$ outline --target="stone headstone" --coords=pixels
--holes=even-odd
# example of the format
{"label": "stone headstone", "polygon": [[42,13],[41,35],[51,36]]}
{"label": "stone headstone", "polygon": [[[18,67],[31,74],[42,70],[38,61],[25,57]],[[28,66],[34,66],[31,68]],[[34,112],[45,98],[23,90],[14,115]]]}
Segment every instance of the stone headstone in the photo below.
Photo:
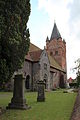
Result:
{"label": "stone headstone", "polygon": [[6,109],[5,109],[1,107],[0,108],[0,115],[6,112]]}
{"label": "stone headstone", "polygon": [[10,102],[6,108],[9,109],[28,109],[29,108],[27,104],[26,103],[26,99],[24,97],[24,79],[23,74],[17,74],[16,76],[15,74],[14,81],[14,85],[13,96],[11,100],[11,104]]}
{"label": "stone headstone", "polygon": [[38,91],[37,102],[44,102],[45,100],[45,85],[44,81],[39,81],[38,84]]}

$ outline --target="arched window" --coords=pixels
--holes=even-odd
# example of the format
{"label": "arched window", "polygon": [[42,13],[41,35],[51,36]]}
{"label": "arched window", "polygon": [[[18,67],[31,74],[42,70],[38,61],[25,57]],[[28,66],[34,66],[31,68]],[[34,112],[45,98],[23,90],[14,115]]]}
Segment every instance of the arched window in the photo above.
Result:
{"label": "arched window", "polygon": [[46,90],[47,88],[47,75],[45,74],[44,76],[45,88]]}
{"label": "arched window", "polygon": [[26,89],[30,89],[30,76],[28,75],[26,76],[25,87]]}
{"label": "arched window", "polygon": [[55,51],[55,55],[58,55],[58,51]]}

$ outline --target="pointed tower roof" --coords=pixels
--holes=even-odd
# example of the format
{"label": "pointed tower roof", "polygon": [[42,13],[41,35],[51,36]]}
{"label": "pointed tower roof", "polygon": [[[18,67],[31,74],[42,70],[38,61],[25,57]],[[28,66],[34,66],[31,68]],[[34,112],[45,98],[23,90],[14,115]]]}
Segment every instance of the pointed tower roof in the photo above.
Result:
{"label": "pointed tower roof", "polygon": [[49,41],[49,37],[47,35],[46,41]]}
{"label": "pointed tower roof", "polygon": [[57,27],[56,23],[54,21],[54,26],[52,32],[50,40],[55,39],[53,38],[59,39],[57,38],[61,38],[61,36]]}

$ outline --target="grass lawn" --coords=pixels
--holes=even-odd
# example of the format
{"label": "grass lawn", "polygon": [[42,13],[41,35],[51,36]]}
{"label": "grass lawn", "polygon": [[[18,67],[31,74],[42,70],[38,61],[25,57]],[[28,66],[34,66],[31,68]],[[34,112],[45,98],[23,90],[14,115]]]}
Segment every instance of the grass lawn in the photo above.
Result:
{"label": "grass lawn", "polygon": [[[37,100],[37,93],[35,92],[31,92],[25,93],[25,97],[27,100],[28,105],[32,106],[31,107],[31,109],[27,110],[7,110],[4,114],[0,116],[0,120],[69,120],[73,107],[75,101],[76,95],[76,93],[63,93],[63,91],[58,91],[54,92],[46,92],[46,101],[44,102],[36,102]],[[10,101],[12,97],[12,93],[8,92],[0,92],[0,106],[5,107],[7,106]]]}

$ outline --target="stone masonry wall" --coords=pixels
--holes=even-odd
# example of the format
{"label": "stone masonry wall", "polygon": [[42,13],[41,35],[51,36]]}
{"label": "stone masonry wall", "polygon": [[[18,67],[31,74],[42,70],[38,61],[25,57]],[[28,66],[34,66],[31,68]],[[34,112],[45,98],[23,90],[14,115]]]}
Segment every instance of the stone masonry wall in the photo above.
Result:
{"label": "stone masonry wall", "polygon": [[25,79],[29,74],[30,78],[30,82],[29,80],[30,83],[30,89],[33,89],[31,87],[32,87],[31,83],[32,85],[32,63],[29,61],[25,61],[24,64],[23,68],[23,72],[25,76]]}
{"label": "stone masonry wall", "polygon": [[46,80],[44,79],[48,80],[46,82],[47,89],[50,89],[50,65],[47,53],[45,49],[44,50],[41,55],[40,62],[39,60],[40,68],[40,80]]}
{"label": "stone masonry wall", "polygon": [[60,80],[59,75],[59,70],[58,72],[55,68],[54,70],[54,73],[50,72],[50,77],[51,83],[50,87],[51,85],[51,89],[58,88],[59,86],[59,78]]}
{"label": "stone masonry wall", "polygon": [[33,78],[33,89],[34,91],[37,90],[37,82],[39,81],[40,77],[40,71],[39,73],[40,69],[39,71],[40,67],[39,69],[40,65],[39,67],[39,62],[35,62],[37,63],[33,63],[33,76],[32,74]]}

